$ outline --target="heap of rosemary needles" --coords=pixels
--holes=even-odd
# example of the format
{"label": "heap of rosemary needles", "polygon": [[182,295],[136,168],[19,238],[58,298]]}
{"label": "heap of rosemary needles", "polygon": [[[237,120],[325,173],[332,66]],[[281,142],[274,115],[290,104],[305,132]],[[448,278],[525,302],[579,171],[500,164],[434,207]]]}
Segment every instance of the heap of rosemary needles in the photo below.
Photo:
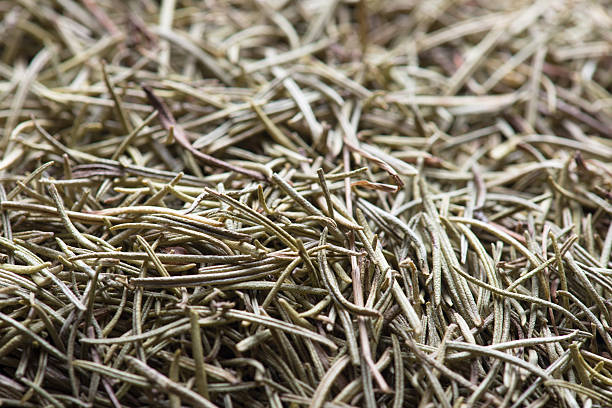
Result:
{"label": "heap of rosemary needles", "polygon": [[26,407],[328,407],[612,407],[612,8],[609,1],[536,1],[194,0],[0,0],[0,405]]}

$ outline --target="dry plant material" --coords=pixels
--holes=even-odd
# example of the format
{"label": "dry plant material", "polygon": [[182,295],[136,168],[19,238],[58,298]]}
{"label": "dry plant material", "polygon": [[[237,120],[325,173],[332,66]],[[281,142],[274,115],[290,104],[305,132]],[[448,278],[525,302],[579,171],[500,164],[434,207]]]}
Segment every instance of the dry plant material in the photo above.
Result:
{"label": "dry plant material", "polygon": [[0,405],[26,407],[396,407],[612,407],[612,10],[606,2],[492,2],[321,0],[309,1],[223,1],[0,0]]}

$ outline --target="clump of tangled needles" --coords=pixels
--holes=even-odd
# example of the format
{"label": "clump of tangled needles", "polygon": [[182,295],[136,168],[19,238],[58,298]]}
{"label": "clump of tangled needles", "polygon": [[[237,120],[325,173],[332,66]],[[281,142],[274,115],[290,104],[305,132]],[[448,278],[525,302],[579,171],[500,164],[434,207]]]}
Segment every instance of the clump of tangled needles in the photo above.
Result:
{"label": "clump of tangled needles", "polygon": [[63,0],[8,0],[0,4],[0,405],[26,407],[414,407],[612,407],[612,96],[612,9],[608,1],[317,1]]}

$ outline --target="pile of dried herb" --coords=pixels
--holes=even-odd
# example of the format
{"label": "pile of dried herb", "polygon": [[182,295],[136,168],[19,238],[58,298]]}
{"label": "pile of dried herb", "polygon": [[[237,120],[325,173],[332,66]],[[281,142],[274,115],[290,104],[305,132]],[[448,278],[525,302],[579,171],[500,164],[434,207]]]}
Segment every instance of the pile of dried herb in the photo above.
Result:
{"label": "pile of dried herb", "polygon": [[2,0],[0,12],[0,405],[26,407],[530,407],[612,407],[612,6],[609,1],[537,1],[212,0]]}

